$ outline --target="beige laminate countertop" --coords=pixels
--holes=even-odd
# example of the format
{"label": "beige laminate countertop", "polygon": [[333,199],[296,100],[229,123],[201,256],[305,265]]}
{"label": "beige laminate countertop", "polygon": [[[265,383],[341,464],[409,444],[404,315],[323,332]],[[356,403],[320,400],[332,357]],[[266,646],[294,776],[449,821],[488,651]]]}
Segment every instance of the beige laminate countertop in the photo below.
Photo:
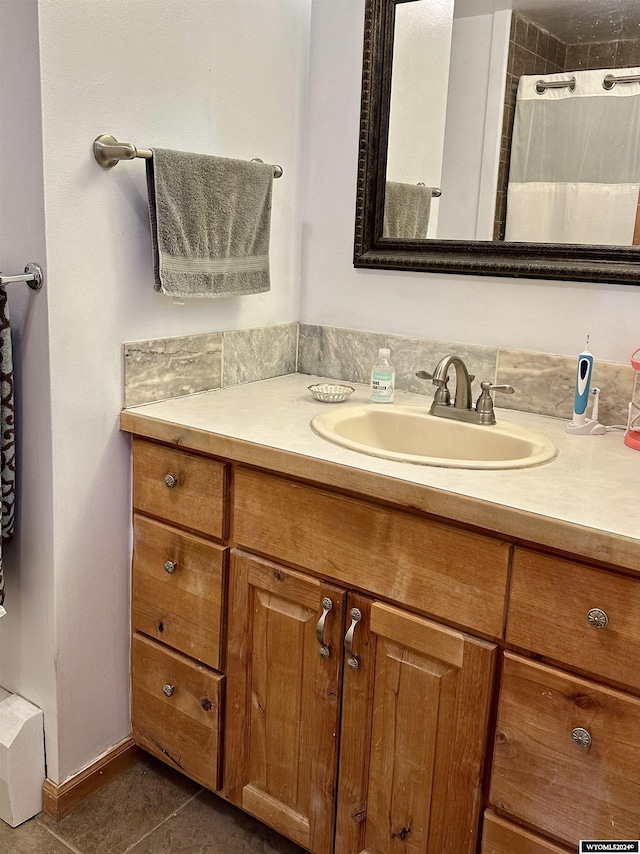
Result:
{"label": "beige laminate countertop", "polygon": [[[562,420],[508,410],[496,410],[498,420],[515,423],[547,435],[559,447],[559,457],[547,464],[533,468],[491,471],[441,468],[389,461],[342,448],[317,436],[309,426],[310,419],[330,406],[367,402],[368,386],[354,384],[356,391],[346,404],[325,404],[313,400],[306,387],[319,378],[297,374],[133,407],[121,412],[121,428],[128,432],[323,484],[348,490],[482,528],[518,540],[534,543],[640,572],[640,453],[623,445],[621,430],[596,437],[569,436]],[[430,401],[422,396],[396,393],[396,403],[428,406]]]}

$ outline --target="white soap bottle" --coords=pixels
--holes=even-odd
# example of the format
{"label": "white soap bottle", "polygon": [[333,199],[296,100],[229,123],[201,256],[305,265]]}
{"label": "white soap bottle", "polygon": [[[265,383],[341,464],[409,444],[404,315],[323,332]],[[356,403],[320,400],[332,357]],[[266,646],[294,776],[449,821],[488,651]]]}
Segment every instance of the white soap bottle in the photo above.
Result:
{"label": "white soap bottle", "polygon": [[372,369],[371,376],[371,401],[378,403],[392,403],[394,399],[395,381],[395,369],[390,362],[390,350],[387,348],[380,348],[378,354],[378,358]]}

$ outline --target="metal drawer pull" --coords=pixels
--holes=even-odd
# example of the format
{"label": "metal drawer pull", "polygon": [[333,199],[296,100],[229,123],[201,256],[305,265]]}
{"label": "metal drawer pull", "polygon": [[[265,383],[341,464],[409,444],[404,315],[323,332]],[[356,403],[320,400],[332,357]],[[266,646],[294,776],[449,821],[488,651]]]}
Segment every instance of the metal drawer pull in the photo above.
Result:
{"label": "metal drawer pull", "polygon": [[165,684],[162,689],[163,693],[168,697],[172,696],[175,690],[175,686],[167,684]]}
{"label": "metal drawer pull", "polygon": [[606,627],[609,621],[608,615],[602,609],[594,608],[588,612],[587,618],[590,625],[598,630]]}
{"label": "metal drawer pull", "polygon": [[177,479],[171,474],[166,474],[164,478],[164,482],[167,488],[172,489],[177,483]]}
{"label": "metal drawer pull", "polygon": [[177,566],[177,562],[167,559],[164,564],[164,569],[169,575],[175,572]]}
{"label": "metal drawer pull", "polygon": [[345,636],[344,644],[347,655],[347,664],[349,668],[355,671],[359,668],[359,661],[357,655],[353,653],[353,640],[355,629],[362,616],[361,611],[356,608],[352,608],[349,613],[352,621],[350,626]]}
{"label": "metal drawer pull", "polygon": [[327,616],[332,609],[333,605],[332,601],[328,597],[324,597],[321,602],[323,611],[316,626],[316,636],[319,646],[318,652],[321,658],[325,659],[329,658],[330,654],[329,645],[325,642],[324,635],[324,629]]}
{"label": "metal drawer pull", "polygon": [[572,734],[572,738],[575,743],[580,747],[584,748],[588,748],[592,743],[592,739],[590,733],[585,729],[580,727],[573,729]]}

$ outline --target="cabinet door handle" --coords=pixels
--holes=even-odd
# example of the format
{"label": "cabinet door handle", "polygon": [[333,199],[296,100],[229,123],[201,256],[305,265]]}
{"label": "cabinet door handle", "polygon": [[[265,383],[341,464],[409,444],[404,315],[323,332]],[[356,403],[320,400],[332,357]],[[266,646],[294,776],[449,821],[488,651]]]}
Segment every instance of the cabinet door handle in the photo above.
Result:
{"label": "cabinet door handle", "polygon": [[584,748],[588,748],[592,742],[592,738],[589,732],[585,729],[581,727],[572,729],[572,738],[575,743],[580,747]]}
{"label": "cabinet door handle", "polygon": [[177,483],[177,478],[168,472],[164,477],[164,483],[166,487],[170,489],[175,487]]}
{"label": "cabinet door handle", "polygon": [[600,629],[605,628],[609,621],[608,616],[605,611],[599,608],[592,608],[587,615],[588,622],[593,628]]}
{"label": "cabinet door handle", "polygon": [[361,611],[357,608],[352,608],[349,613],[352,622],[346,633],[344,641],[345,650],[347,654],[347,664],[349,668],[355,671],[359,668],[359,661],[357,655],[353,653],[353,640],[355,629],[362,616]]}
{"label": "cabinet door handle", "polygon": [[175,690],[175,686],[167,684],[165,684],[162,688],[163,693],[168,697],[172,696]]}
{"label": "cabinet door handle", "polygon": [[322,613],[316,625],[316,636],[319,646],[318,652],[321,658],[325,659],[329,658],[330,654],[329,645],[325,642],[324,635],[325,622],[328,614],[333,609],[333,603],[328,597],[324,597],[321,602],[322,608]]}
{"label": "cabinet door handle", "polygon": [[169,559],[164,562],[164,570],[169,574],[173,574],[176,570],[177,566],[177,562],[176,562]]}

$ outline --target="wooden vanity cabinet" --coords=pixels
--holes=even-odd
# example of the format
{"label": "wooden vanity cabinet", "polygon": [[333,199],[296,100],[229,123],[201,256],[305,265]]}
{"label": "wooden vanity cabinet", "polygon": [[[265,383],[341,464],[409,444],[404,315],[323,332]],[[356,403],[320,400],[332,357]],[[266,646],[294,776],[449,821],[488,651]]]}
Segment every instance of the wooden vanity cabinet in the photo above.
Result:
{"label": "wooden vanity cabinet", "polygon": [[576,845],[580,839],[639,839],[640,833],[640,699],[621,692],[506,652],[501,686],[490,800],[500,809],[566,843]]}
{"label": "wooden vanity cabinet", "polygon": [[337,838],[341,854],[382,854],[398,850],[468,854],[476,851],[495,646],[362,595],[351,593],[270,561],[233,550],[230,571],[225,796],[315,854],[328,854],[334,849],[333,826],[337,807]]}
{"label": "wooden vanity cabinet", "polygon": [[220,787],[223,696],[223,676],[184,657],[136,632],[132,640],[132,687],[133,733],[136,743],[151,753],[210,789],[216,790]]}
{"label": "wooden vanity cabinet", "polygon": [[[234,549],[230,569],[227,672],[227,718],[225,736],[225,797],[310,851],[327,854],[332,851],[337,770],[342,666],[341,647],[345,593],[333,585]],[[316,629],[321,620],[320,637],[323,643],[319,643]]]}
{"label": "wooden vanity cabinet", "polygon": [[397,851],[451,854],[473,854],[477,849],[482,795],[481,786],[486,745],[495,645],[362,595],[349,593],[347,604],[347,636],[353,626],[352,653],[347,650],[343,680],[341,744],[339,765],[336,839],[343,854],[390,854]]}
{"label": "wooden vanity cabinet", "polygon": [[135,438],[133,445],[133,525],[134,533],[132,574],[132,734],[138,745],[210,789],[218,790],[221,784],[224,696],[223,653],[223,606],[228,547],[213,538],[223,539],[228,528],[228,464]]}
{"label": "wooden vanity cabinet", "polygon": [[252,814],[314,854],[575,854],[579,838],[640,838],[640,579],[443,522],[405,507],[385,504],[138,437],[134,439],[134,545],[132,591],[132,728],[136,743]]}
{"label": "wooden vanity cabinet", "polygon": [[[637,840],[640,836],[640,699],[635,695],[640,684],[640,580],[516,546],[514,558],[506,634],[507,641],[519,648],[519,652],[504,652],[489,800],[493,807],[516,821],[521,821],[576,851],[580,839]],[[550,658],[552,665],[531,660],[531,656]],[[597,678],[584,678],[584,670]]]}
{"label": "wooden vanity cabinet", "polygon": [[486,810],[484,818],[481,854],[566,854],[570,850],[560,846],[526,829],[495,815],[492,811]]}

